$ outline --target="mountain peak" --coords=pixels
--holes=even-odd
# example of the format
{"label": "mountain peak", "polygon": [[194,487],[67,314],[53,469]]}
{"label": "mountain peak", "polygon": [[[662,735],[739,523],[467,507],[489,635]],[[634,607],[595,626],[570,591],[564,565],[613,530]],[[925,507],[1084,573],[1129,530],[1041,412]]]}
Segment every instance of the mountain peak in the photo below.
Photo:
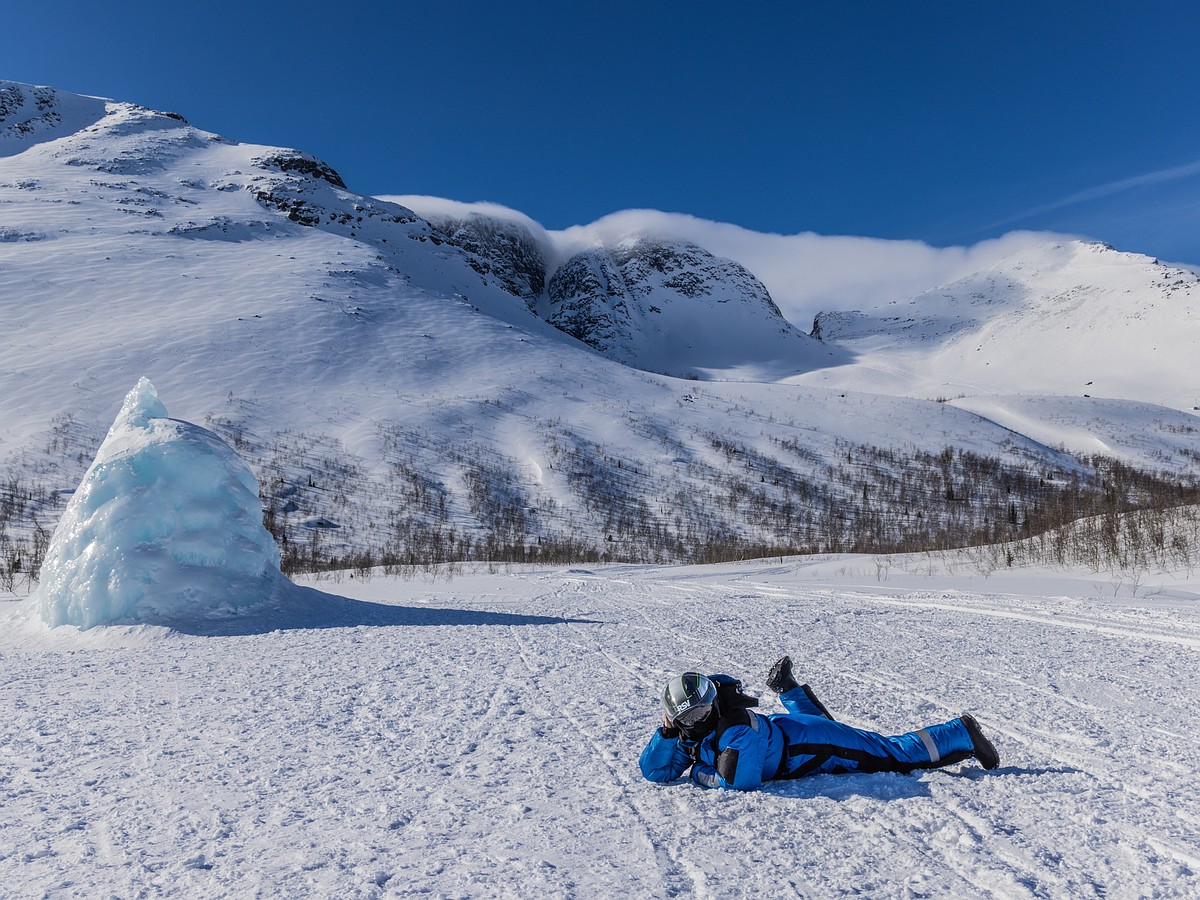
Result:
{"label": "mountain peak", "polygon": [[481,276],[519,298],[551,325],[608,357],[634,368],[684,377],[740,380],[773,379],[831,363],[833,354],[787,322],[765,286],[741,263],[714,255],[697,242],[648,227],[590,229],[587,234],[548,233],[522,214],[493,204],[468,204],[425,197],[396,197],[430,222],[436,233],[468,255],[468,263]]}
{"label": "mountain peak", "polygon": [[107,110],[107,100],[68,93],[53,88],[0,80],[0,157],[15,155],[38,143],[63,137],[81,131],[103,118]]}
{"label": "mountain peak", "polygon": [[1200,340],[1200,276],[1140,254],[1121,251],[1099,241],[1055,240],[1025,247],[976,272],[908,298],[894,300],[861,310],[820,312],[814,323],[814,335],[858,355],[860,362],[836,372],[821,373],[807,380],[829,386],[861,388],[868,381],[875,389],[928,396],[948,396],[996,391],[1079,395],[1085,386],[1089,395],[1160,402],[1188,410],[1197,404],[1193,388],[1174,373],[1190,370],[1193,348]]}

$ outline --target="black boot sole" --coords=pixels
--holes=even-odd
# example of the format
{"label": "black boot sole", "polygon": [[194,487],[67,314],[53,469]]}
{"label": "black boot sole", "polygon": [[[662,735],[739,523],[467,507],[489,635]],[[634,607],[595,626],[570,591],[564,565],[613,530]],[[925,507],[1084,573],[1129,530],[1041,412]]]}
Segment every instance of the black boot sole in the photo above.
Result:
{"label": "black boot sole", "polygon": [[766,687],[777,694],[781,694],[799,686],[792,674],[790,656],[784,656],[773,665],[767,676]]}
{"label": "black boot sole", "polygon": [[960,718],[970,737],[973,745],[975,758],[985,770],[995,769],[999,764],[1000,760],[998,752],[993,744],[983,733],[975,718],[969,714],[964,714]]}

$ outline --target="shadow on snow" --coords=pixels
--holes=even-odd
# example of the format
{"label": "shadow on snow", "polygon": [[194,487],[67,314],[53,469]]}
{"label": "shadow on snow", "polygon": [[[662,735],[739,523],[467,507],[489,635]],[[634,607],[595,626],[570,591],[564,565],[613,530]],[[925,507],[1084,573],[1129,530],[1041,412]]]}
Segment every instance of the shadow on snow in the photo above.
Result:
{"label": "shadow on snow", "polygon": [[974,780],[1011,775],[1029,775],[1082,774],[1081,770],[1072,767],[1032,768],[1008,766],[986,771],[969,763],[961,770],[919,770],[908,774],[890,773],[850,773],[838,775],[822,774],[791,781],[785,780],[769,782],[762,790],[782,796],[807,799],[820,797],[839,802],[862,797],[884,801],[890,801],[931,796],[931,782],[923,776],[936,772],[940,775]]}
{"label": "shadow on snow", "polygon": [[144,620],[142,624],[162,625],[184,634],[200,636],[248,636],[280,631],[365,627],[423,626],[539,626],[571,623],[588,624],[589,620],[479,610],[404,606],[357,600],[302,587],[295,587],[283,597],[246,610],[201,618]]}

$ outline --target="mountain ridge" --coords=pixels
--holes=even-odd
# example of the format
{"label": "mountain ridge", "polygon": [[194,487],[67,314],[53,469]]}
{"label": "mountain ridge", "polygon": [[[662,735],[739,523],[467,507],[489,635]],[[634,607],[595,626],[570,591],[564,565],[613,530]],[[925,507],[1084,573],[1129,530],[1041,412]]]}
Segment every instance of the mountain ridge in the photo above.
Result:
{"label": "mountain ridge", "polygon": [[[499,250],[488,246],[486,226],[464,236],[411,208],[344,189],[334,168],[300,151],[241,143],[196,128],[178,116],[111,101],[93,122],[97,102],[63,97],[61,118],[0,159],[0,374],[4,430],[0,435],[0,560],[26,569],[129,387],[148,376],[180,416],[215,430],[244,455],[259,479],[266,516],[293,567],[363,559],[548,558],[548,554],[679,560],[808,548],[893,547],[916,535],[939,541],[995,536],[1001,520],[1035,528],[1051,494],[1087,491],[1098,476],[1083,455],[1094,451],[1087,422],[1098,405],[1047,401],[1034,439],[982,413],[921,397],[811,383],[864,358],[816,358],[829,349],[785,321],[758,277],[684,237],[646,231],[598,237],[601,254],[630,273],[623,296],[646,313],[666,295],[714,352],[743,351],[749,358],[664,357],[661,347],[636,348],[638,369],[610,358],[546,321],[545,292],[531,309],[539,265],[511,267],[504,247],[542,248],[548,285],[567,261],[598,243],[588,240],[494,230]],[[1102,442],[1122,464],[1183,474],[1197,449],[1193,416],[1161,407],[1137,439],[1105,425]],[[724,317],[714,292],[740,280],[744,310],[761,313],[741,331],[743,315]],[[1132,406],[1104,400],[1103,421],[1120,423]],[[776,337],[799,350],[776,367],[770,341]],[[1027,483],[1028,493],[1013,501],[999,486]],[[966,507],[960,497],[978,477],[978,498]],[[646,237],[620,253],[622,239]],[[1069,414],[1070,426],[1043,427]]]}

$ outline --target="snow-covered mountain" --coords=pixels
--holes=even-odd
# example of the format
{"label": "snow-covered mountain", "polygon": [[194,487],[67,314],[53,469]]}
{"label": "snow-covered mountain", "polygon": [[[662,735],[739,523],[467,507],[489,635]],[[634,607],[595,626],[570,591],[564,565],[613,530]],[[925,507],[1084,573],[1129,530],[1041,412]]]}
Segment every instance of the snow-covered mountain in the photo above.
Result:
{"label": "snow-covered mountain", "polygon": [[1190,410],[1200,407],[1200,385],[1192,375],[1200,342],[1200,277],[1191,271],[1094,242],[1067,241],[1026,248],[971,276],[866,310],[834,311],[817,316],[812,334],[854,352],[854,363],[803,376],[798,380],[846,388],[943,397],[986,394],[1053,394],[1130,399]]}
{"label": "snow-covered mountain", "polygon": [[[1161,305],[1150,310],[1136,278],[1164,277],[1152,261],[1112,253],[1112,272],[1092,272],[1110,304],[1125,303],[1132,352],[1090,359],[1089,374],[1064,366],[1062,353],[1024,357],[1025,381],[978,377],[978,395],[995,400],[1015,386],[1030,392],[1019,414],[932,401],[964,392],[872,376],[899,353],[932,380],[947,346],[993,324],[987,310],[1009,310],[1013,330],[1025,327],[1014,289],[996,287],[996,303],[972,303],[974,325],[924,340],[893,340],[822,317],[819,342],[788,323],[750,269],[668,229],[549,233],[517,214],[405,205],[355,194],[330,165],[297,150],[244,144],[197,128],[173,113],[5,82],[0,87],[0,460],[0,561],[27,566],[132,385],[149,376],[174,412],[221,434],[252,465],[285,559],[423,559],[555,552],[692,559],[772,548],[873,546],[918,535],[994,534],[1000,518],[1019,527],[1046,508],[1045,495],[1092,476],[1071,453],[1094,453],[1098,441],[1128,464],[1183,473],[1193,466],[1200,444],[1186,395],[1190,374],[1163,367],[1143,393],[1084,398],[1078,381],[1129,380],[1140,363],[1148,321],[1158,330],[1170,309],[1192,309],[1188,283],[1160,285]],[[1087,247],[1039,250],[1062,264],[1006,263],[1034,285],[1075,284]],[[1040,317],[1040,326],[1108,333],[1113,319],[1080,314]],[[1031,476],[1027,493],[1010,499],[1003,488]],[[1123,423],[1146,423],[1136,436]]]}
{"label": "snow-covered mountain", "polygon": [[548,268],[546,249],[529,228],[520,222],[475,213],[460,218],[446,215],[426,216],[428,220],[449,243],[467,251],[470,266],[482,276],[492,280],[506,291],[523,300],[535,313],[546,287]]}
{"label": "snow-covered mountain", "polygon": [[636,368],[690,378],[764,381],[832,365],[845,359],[835,348],[818,344],[785,319],[763,284],[739,262],[719,257],[686,238],[644,229],[620,233],[596,233],[582,247],[503,209],[449,203],[437,198],[413,198],[415,209],[450,243],[469,253],[469,264],[481,275],[522,300],[546,321],[611,359]]}
{"label": "snow-covered mountain", "polygon": [[773,370],[776,376],[835,363],[839,355],[821,346],[785,320],[761,282],[737,262],[718,258],[697,245],[637,235],[610,247],[597,246],[571,256],[556,269],[548,284],[549,322],[612,358],[636,367],[689,376],[702,372],[720,374],[749,370],[751,380],[765,380]]}

